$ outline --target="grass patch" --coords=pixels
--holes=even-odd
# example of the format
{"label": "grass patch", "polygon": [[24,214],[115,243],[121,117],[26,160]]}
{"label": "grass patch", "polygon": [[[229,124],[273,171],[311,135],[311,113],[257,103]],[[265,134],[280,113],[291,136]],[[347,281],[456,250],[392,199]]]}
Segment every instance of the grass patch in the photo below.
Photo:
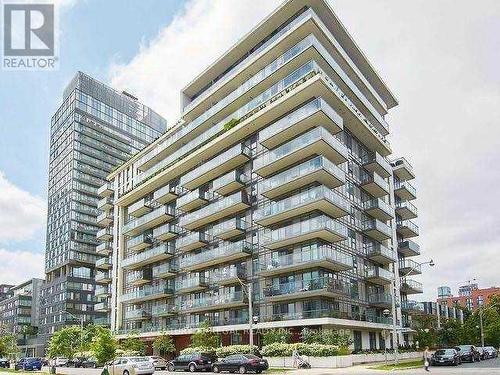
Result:
{"label": "grass patch", "polygon": [[290,373],[295,370],[288,368],[280,368],[272,367],[274,368],[269,368],[269,369],[265,371],[265,373],[270,374],[290,374]]}
{"label": "grass patch", "polygon": [[423,360],[411,360],[413,361],[400,362],[396,365],[392,364],[385,365],[385,364],[372,367],[370,367],[370,369],[381,370],[392,370],[405,369],[409,369],[423,367]]}
{"label": "grass patch", "polygon": [[1,368],[0,371],[0,375],[7,374],[29,375],[36,374],[47,374],[47,372],[41,371],[26,371],[10,369]]}

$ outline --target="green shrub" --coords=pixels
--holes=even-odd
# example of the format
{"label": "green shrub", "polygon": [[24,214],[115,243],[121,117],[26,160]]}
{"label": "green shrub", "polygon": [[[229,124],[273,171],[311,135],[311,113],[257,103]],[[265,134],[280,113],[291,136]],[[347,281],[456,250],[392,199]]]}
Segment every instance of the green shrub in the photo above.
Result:
{"label": "green shrub", "polygon": [[286,329],[281,328],[279,329],[272,329],[265,332],[262,336],[262,341],[264,346],[269,345],[275,343],[290,343],[292,335],[291,332]]}
{"label": "green shrub", "polygon": [[341,347],[347,348],[352,342],[349,335],[344,334],[332,329],[326,329],[316,330],[312,329],[304,328],[301,333],[302,342],[310,344],[313,343],[317,343],[327,345],[335,345]]}
{"label": "green shrub", "polygon": [[231,345],[229,346],[225,346],[217,348],[216,351],[217,356],[222,358],[226,357],[230,355],[239,354],[247,354],[251,353],[253,354],[259,351],[257,346],[253,346],[253,351],[250,345]]}
{"label": "green shrub", "polygon": [[300,355],[305,355],[315,357],[322,357],[342,355],[345,353],[345,349],[341,351],[338,346],[334,345],[328,345],[313,343],[309,344],[303,343],[285,344],[287,343],[274,343],[263,347],[262,354],[265,356],[276,357],[291,356],[294,350],[297,350]]}
{"label": "green shrub", "polygon": [[198,347],[188,347],[182,350],[181,350],[180,354],[189,354],[202,352],[205,353],[211,353],[211,352],[215,353],[216,349],[217,348],[211,347],[202,346]]}

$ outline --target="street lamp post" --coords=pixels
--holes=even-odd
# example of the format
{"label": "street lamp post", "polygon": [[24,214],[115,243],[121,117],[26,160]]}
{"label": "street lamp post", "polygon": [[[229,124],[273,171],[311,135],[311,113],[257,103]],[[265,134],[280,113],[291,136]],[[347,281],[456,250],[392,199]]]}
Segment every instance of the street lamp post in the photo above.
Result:
{"label": "street lamp post", "polygon": [[247,283],[244,283],[238,276],[238,280],[242,287],[246,295],[247,293],[249,308],[249,344],[252,349],[254,344],[253,329],[254,318],[253,315],[253,286],[251,281]]}

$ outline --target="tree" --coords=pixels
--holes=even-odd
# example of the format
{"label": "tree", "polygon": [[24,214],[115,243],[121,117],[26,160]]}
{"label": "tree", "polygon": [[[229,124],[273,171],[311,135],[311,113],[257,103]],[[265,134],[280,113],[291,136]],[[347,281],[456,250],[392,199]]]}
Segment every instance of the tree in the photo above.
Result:
{"label": "tree", "polygon": [[163,331],[160,336],[156,337],[152,345],[154,350],[161,355],[164,355],[168,353],[174,353],[176,350],[174,343],[171,337],[165,333]]}
{"label": "tree", "polygon": [[60,356],[72,359],[80,348],[81,344],[81,328],[78,326],[68,326],[54,333],[50,339],[48,349],[48,353],[49,357],[56,357]]}
{"label": "tree", "polygon": [[138,338],[136,334],[129,334],[120,344],[120,348],[124,351],[128,353],[134,353],[140,355],[144,355],[146,347],[144,342]]}
{"label": "tree", "polygon": [[266,331],[262,336],[262,342],[264,346],[269,345],[275,343],[289,343],[291,342],[291,338],[292,336],[290,331],[286,329],[282,328],[278,329],[271,329]]}
{"label": "tree", "polygon": [[18,353],[17,340],[15,335],[9,333],[7,334],[2,333],[0,336],[0,357],[10,357],[17,354]]}
{"label": "tree", "polygon": [[98,327],[94,332],[96,333],[91,342],[90,346],[90,350],[97,361],[101,365],[113,360],[116,357],[117,343],[113,335],[109,329],[102,327]]}
{"label": "tree", "polygon": [[191,347],[198,347],[215,348],[219,346],[219,336],[214,333],[208,321],[204,321],[201,325],[199,329],[191,336]]}

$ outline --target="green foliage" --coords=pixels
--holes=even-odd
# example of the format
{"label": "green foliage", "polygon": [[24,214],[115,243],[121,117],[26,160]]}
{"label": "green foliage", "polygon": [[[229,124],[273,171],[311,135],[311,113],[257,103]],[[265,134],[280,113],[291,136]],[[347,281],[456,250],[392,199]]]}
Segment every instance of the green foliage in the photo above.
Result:
{"label": "green foliage", "polygon": [[218,335],[214,333],[208,321],[204,321],[201,325],[199,329],[191,336],[191,347],[200,347],[215,348],[219,346],[220,339]]}
{"label": "green foliage", "polygon": [[212,347],[205,347],[203,346],[199,347],[191,346],[181,350],[180,354],[184,354],[201,353],[199,352],[208,353],[216,353],[216,348]]}
{"label": "green foliage", "polygon": [[0,357],[7,358],[17,355],[18,351],[16,336],[12,334],[6,334],[2,333],[0,336]]}
{"label": "green foliage", "polygon": [[102,365],[114,359],[116,355],[117,343],[113,335],[109,329],[103,327],[99,327],[95,331],[95,335],[92,340],[90,346],[91,351],[92,355],[96,358],[97,362]]}
{"label": "green foliage", "polygon": [[55,332],[50,339],[48,349],[48,356],[52,358],[57,357],[67,357],[65,358],[73,359],[76,353],[80,349],[81,341],[81,328],[78,326],[67,326],[69,327],[64,327],[58,331]]}
{"label": "green foliage", "polygon": [[141,340],[140,340],[136,334],[129,334],[120,344],[120,349],[124,351],[123,352],[128,354],[131,355],[144,355],[145,353],[145,348],[146,350],[145,343]]}
{"label": "green foliage", "polygon": [[240,120],[238,119],[232,118],[231,120],[224,124],[224,131],[227,131],[234,127],[240,123]]}
{"label": "green foliage", "polygon": [[330,329],[324,329],[316,330],[304,328],[301,333],[302,342],[310,344],[314,343],[326,345],[333,345],[344,348],[347,348],[352,342],[349,335],[344,334],[338,331]]}
{"label": "green foliage", "polygon": [[287,343],[274,343],[263,347],[262,352],[263,356],[276,357],[291,356],[295,349],[300,355],[304,355],[316,357],[322,357],[342,355],[348,353],[345,348],[341,351],[338,346],[334,345],[328,345],[313,343],[309,344],[303,343],[285,344]]}
{"label": "green foliage", "polygon": [[272,329],[265,332],[262,336],[262,341],[263,345],[267,345],[275,343],[290,343],[292,335],[290,331],[286,329],[281,328],[279,329]]}
{"label": "green foliage", "polygon": [[161,336],[156,337],[152,345],[154,350],[157,352],[161,355],[163,355],[167,353],[174,353],[176,350],[173,340],[170,336],[162,332]]}
{"label": "green foliage", "polygon": [[249,345],[231,345],[229,346],[225,346],[217,348],[216,351],[217,356],[222,358],[235,354],[254,354],[258,352],[258,347],[254,345],[253,348]]}

